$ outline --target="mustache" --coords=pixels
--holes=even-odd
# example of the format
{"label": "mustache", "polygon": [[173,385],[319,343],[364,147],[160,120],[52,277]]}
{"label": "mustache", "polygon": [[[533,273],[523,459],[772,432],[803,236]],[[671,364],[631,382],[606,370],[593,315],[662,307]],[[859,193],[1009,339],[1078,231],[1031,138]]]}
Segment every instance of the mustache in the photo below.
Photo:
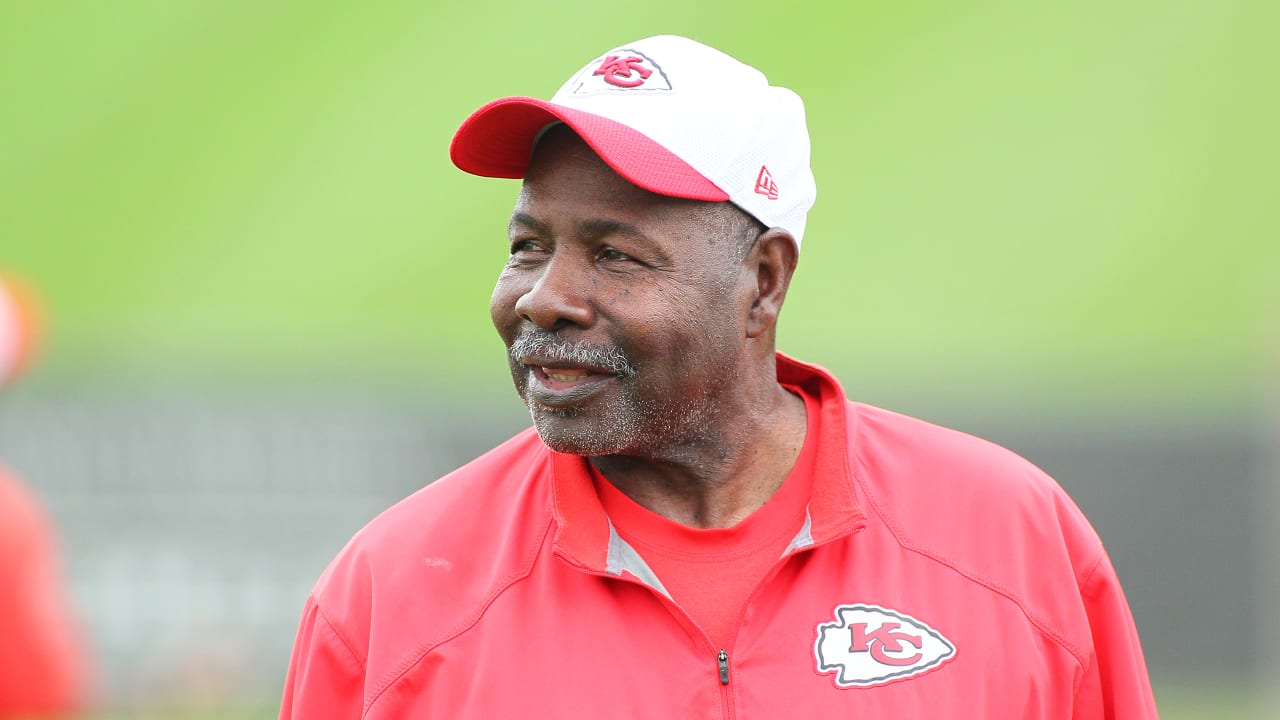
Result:
{"label": "mustache", "polygon": [[624,378],[630,378],[636,375],[636,368],[623,351],[613,346],[602,346],[585,343],[574,343],[553,332],[534,327],[522,330],[508,348],[509,355],[513,362],[520,363],[524,358],[533,356],[552,361],[600,368]]}

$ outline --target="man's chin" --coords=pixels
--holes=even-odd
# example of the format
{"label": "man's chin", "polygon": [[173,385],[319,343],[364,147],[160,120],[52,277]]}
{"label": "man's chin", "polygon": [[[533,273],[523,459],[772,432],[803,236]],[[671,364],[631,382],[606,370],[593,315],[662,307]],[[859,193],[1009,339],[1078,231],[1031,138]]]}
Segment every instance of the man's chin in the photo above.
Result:
{"label": "man's chin", "polygon": [[530,409],[535,428],[546,446],[558,453],[586,456],[613,454],[621,451],[622,445],[618,426],[613,423],[604,423],[582,412],[567,410],[555,410],[535,406]]}
{"label": "man's chin", "polygon": [[577,432],[568,430],[557,423],[544,422],[535,422],[535,427],[544,444],[557,453],[587,456],[609,454],[616,451],[598,437],[593,435],[589,432]]}

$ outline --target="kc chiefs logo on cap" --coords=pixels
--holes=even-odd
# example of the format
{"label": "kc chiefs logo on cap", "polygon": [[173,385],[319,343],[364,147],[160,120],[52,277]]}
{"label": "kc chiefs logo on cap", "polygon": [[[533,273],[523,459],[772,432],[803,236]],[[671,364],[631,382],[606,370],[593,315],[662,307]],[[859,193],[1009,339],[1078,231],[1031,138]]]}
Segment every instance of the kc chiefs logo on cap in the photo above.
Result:
{"label": "kc chiefs logo on cap", "polygon": [[834,682],[839,687],[845,688],[874,686],[924,674],[940,667],[955,657],[956,648],[947,638],[921,621],[901,613],[873,605],[839,605],[835,610],[835,622],[818,624],[815,651],[818,673],[835,673]]}
{"label": "kc chiefs logo on cap", "polygon": [[632,88],[641,86],[654,73],[651,69],[645,66],[643,57],[629,54],[624,57],[620,55],[607,55],[592,75],[601,76],[606,83],[623,88]]}
{"label": "kc chiefs logo on cap", "polygon": [[619,48],[592,62],[578,75],[576,84],[571,91],[575,94],[589,94],[602,92],[672,90],[671,85],[666,75],[654,60],[639,51],[626,48]]}

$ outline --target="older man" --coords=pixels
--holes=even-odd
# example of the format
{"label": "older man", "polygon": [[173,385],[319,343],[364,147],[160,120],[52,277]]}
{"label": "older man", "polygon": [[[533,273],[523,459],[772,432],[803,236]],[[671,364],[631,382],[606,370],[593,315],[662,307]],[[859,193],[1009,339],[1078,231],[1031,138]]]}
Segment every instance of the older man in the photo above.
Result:
{"label": "older man", "polygon": [[664,35],[619,47],[587,63],[549,102],[527,98],[500,99],[473,113],[456,134],[451,154],[458,167],[475,174],[524,179],[509,225],[510,256],[492,296],[491,318],[508,347],[513,378],[535,426],[393,507],[362,530],[326,571],[307,602],[285,692],[281,718],[715,717],[1154,718],[1156,714],[1136,632],[1112,567],[1094,531],[1056,484],[1022,459],[972,437],[849,401],[832,375],[775,351],[775,333],[815,194],[801,100],[748,66],[692,40]]}

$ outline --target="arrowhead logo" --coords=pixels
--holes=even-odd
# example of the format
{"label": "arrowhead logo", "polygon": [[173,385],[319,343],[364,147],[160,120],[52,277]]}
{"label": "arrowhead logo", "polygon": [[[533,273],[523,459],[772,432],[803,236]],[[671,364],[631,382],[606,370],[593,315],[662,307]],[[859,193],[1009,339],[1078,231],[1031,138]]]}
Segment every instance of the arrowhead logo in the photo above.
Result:
{"label": "arrowhead logo", "polygon": [[815,654],[819,674],[835,673],[834,683],[841,688],[876,686],[936,670],[956,655],[956,647],[937,631],[913,617],[874,605],[854,604],[838,606],[835,610],[835,622],[818,624]]}
{"label": "arrowhead logo", "polygon": [[629,48],[619,48],[594,61],[583,68],[570,84],[572,94],[583,95],[607,92],[612,93],[623,91],[670,91],[673,86],[660,66],[645,54]]}

